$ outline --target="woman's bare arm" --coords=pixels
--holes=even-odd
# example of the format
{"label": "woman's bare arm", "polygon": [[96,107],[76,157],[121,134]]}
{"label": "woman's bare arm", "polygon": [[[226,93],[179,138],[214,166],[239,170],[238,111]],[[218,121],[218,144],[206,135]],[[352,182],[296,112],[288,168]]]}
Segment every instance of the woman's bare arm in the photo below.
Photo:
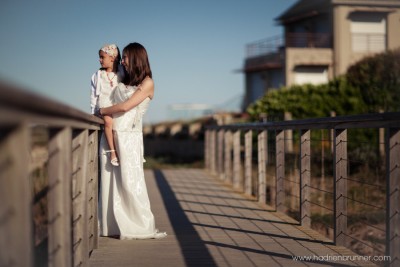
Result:
{"label": "woman's bare arm", "polygon": [[115,113],[126,112],[130,110],[138,105],[145,99],[148,97],[153,98],[154,92],[154,83],[152,79],[145,79],[142,83],[132,95],[129,99],[125,101],[109,107],[103,108],[100,109],[100,114],[103,115],[111,115]]}

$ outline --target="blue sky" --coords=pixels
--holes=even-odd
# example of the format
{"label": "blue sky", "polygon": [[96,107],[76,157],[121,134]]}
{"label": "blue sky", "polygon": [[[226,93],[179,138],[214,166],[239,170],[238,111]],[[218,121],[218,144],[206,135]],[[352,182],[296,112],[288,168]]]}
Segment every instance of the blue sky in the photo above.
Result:
{"label": "blue sky", "polygon": [[273,20],[297,1],[295,0],[260,0],[232,1],[224,0],[180,1],[176,0],[168,1],[145,0],[127,1],[24,0],[2,0],[0,11],[0,79],[21,86],[89,113],[90,77],[99,68],[98,51],[104,43],[116,43],[121,49],[130,42],[138,42],[144,45],[148,51],[156,87],[155,96],[144,121],[150,123],[168,120],[168,107],[173,104],[206,104],[216,106],[244,94],[244,75],[234,71],[242,68],[245,57],[245,44],[284,33],[282,28]]}

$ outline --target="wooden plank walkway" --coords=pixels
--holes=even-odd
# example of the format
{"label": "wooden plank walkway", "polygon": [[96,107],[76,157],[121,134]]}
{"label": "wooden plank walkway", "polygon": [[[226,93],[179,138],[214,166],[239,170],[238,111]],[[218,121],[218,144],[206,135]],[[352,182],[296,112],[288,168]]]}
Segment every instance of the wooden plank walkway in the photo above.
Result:
{"label": "wooden plank walkway", "polygon": [[[101,237],[99,241],[99,248],[92,253],[89,265],[95,267],[110,266],[161,266],[165,267],[196,266],[348,266],[376,266],[370,262],[364,260],[346,248],[334,246],[331,241],[310,229],[300,226],[290,218],[252,200],[239,193],[233,191],[226,185],[209,175],[203,169],[168,169],[164,170],[146,170],[145,175],[153,212],[156,218],[156,224],[159,229],[168,233],[166,238],[159,240],[120,240],[112,238]],[[311,261],[294,261],[293,256],[314,256]],[[339,255],[348,257],[336,258],[332,258]],[[332,257],[327,261],[328,256]]]}

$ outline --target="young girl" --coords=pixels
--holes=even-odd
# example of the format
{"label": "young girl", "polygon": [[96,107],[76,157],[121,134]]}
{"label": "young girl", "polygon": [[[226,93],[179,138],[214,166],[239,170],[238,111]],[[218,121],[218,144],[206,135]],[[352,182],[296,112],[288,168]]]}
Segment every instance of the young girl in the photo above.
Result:
{"label": "young girl", "polygon": [[[99,60],[102,67],[91,77],[91,110],[92,114],[97,114],[100,108],[112,105],[111,93],[122,78],[123,70],[120,64],[121,58],[118,47],[114,44],[107,45],[104,45],[99,51]],[[112,116],[104,116],[104,132],[109,148],[106,152],[110,153],[111,164],[114,166],[119,166],[119,163],[117,155],[115,151],[112,128]]]}

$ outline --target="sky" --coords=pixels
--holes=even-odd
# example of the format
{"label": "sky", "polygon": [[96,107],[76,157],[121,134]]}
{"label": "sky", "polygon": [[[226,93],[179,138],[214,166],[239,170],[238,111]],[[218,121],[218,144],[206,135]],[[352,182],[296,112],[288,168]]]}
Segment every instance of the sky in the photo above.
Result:
{"label": "sky", "polygon": [[105,43],[116,43],[121,50],[131,42],[140,42],[147,50],[155,84],[155,96],[144,119],[144,123],[155,123],[171,119],[169,109],[173,104],[204,104],[212,106],[221,106],[243,97],[245,87],[243,73],[239,71],[243,66],[246,55],[246,45],[259,40],[283,34],[283,27],[277,24],[275,19],[298,0],[185,0],[125,0],[106,1],[48,0],[1,0],[0,9],[0,81],[5,81],[60,102],[70,105],[85,112],[90,112],[90,77],[99,68],[98,51]]}

